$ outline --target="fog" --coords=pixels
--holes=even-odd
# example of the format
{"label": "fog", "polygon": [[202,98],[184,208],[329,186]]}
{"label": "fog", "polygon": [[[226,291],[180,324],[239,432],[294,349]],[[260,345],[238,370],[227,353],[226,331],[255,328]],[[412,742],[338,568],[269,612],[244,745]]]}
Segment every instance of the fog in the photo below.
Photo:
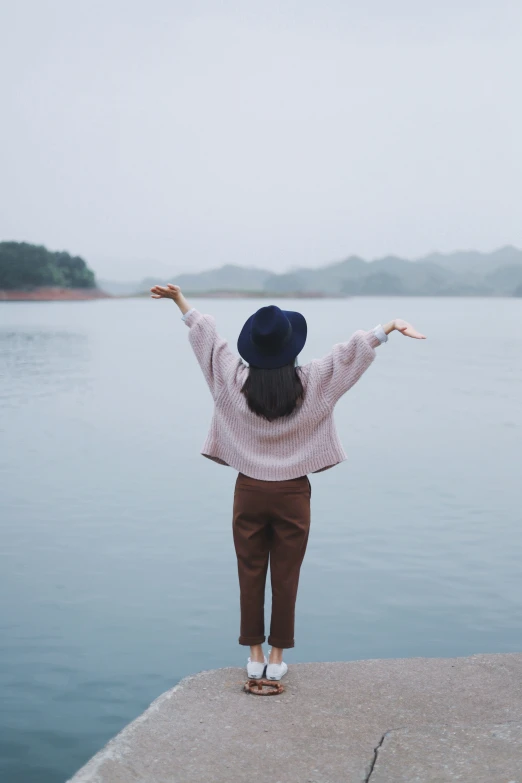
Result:
{"label": "fog", "polygon": [[383,2],[295,2],[233,3],[112,0],[84,3],[24,0],[1,7],[2,45],[0,54],[1,152],[0,240],[25,240],[82,255],[100,277],[124,280],[201,269],[231,263],[281,270],[330,262],[354,253],[370,259],[392,252],[411,259],[430,252],[473,248],[487,251],[508,243],[522,246],[521,195],[522,154],[521,147],[522,6],[516,2]]}

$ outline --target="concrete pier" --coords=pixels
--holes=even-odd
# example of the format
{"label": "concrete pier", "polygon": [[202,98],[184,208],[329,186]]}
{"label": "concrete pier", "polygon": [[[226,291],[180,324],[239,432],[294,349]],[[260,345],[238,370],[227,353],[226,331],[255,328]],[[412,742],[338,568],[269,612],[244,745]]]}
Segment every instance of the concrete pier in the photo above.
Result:
{"label": "concrete pier", "polygon": [[245,670],[237,667],[204,672],[186,678],[151,704],[150,708],[118,734],[70,780],[75,783],[297,783],[522,783],[522,653],[482,654],[453,659],[427,658],[368,660],[350,662],[291,664],[283,681],[287,690],[279,696],[258,697],[244,692]]}

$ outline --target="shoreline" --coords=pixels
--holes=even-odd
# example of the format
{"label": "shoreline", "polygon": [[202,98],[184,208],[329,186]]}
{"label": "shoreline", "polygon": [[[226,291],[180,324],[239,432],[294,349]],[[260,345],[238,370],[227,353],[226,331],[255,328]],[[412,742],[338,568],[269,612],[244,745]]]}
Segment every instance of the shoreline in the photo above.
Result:
{"label": "shoreline", "polygon": [[10,290],[6,289],[0,289],[0,301],[76,301],[111,298],[116,298],[98,288],[74,288],[52,287],[41,287],[29,290],[15,289]]}
{"label": "shoreline", "polygon": [[[345,299],[352,298],[352,295],[342,294],[315,292],[285,292],[263,291],[237,291],[225,290],[203,291],[192,291],[188,290],[183,292],[184,296],[190,298],[215,298],[238,299],[248,299],[252,298],[261,299],[299,299],[303,298],[308,299]],[[140,298],[150,296],[150,291],[145,291],[137,293],[124,295],[117,298]]]}
{"label": "shoreline", "polygon": [[[280,299],[341,300],[346,300],[358,298],[423,298],[454,299],[460,298],[471,299],[516,299],[521,297],[502,295],[486,295],[414,294],[342,294],[314,292],[224,291],[188,291],[183,294],[190,299],[253,299],[276,300]],[[0,289],[0,301],[88,301],[102,299],[120,300],[125,299],[144,299],[150,296],[149,291],[127,294],[112,294],[98,288],[83,288],[41,287],[26,290],[22,289]]]}

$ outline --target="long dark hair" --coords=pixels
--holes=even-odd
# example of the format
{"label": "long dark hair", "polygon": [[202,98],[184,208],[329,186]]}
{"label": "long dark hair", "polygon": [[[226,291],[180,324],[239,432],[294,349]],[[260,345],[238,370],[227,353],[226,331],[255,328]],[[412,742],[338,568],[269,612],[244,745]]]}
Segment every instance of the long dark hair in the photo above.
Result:
{"label": "long dark hair", "polygon": [[302,403],[304,396],[304,390],[295,361],[282,367],[274,369],[263,369],[250,365],[248,376],[241,390],[245,396],[249,409],[259,416],[270,421],[289,415]]}

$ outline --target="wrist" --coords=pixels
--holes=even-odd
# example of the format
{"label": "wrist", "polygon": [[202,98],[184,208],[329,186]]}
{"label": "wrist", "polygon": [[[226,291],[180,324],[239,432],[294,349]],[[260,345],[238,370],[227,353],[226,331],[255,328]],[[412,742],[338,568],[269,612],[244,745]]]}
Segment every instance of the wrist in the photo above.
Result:
{"label": "wrist", "polygon": [[383,328],[384,332],[388,335],[389,334],[396,329],[396,320],[394,319],[383,326]]}
{"label": "wrist", "polygon": [[181,295],[174,300],[183,315],[185,315],[191,308],[191,307],[183,295]]}

